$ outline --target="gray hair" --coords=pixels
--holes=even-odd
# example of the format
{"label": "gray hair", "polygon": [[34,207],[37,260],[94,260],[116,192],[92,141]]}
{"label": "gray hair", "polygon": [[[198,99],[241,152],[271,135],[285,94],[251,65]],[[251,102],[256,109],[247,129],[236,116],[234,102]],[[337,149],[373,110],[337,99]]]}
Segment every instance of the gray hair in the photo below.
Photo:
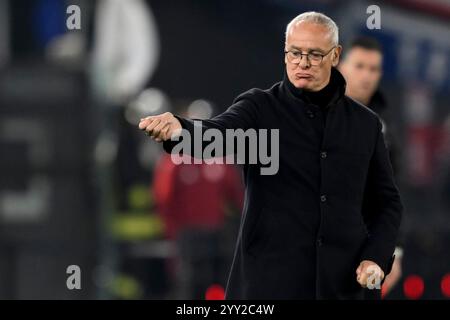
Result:
{"label": "gray hair", "polygon": [[337,26],[335,22],[329,17],[324,14],[318,12],[310,11],[309,12],[305,12],[297,16],[288,24],[286,28],[285,39],[287,42],[287,37],[289,32],[293,26],[300,22],[306,21],[308,22],[325,26],[328,30],[332,40],[333,45],[337,46],[339,43],[339,31]]}

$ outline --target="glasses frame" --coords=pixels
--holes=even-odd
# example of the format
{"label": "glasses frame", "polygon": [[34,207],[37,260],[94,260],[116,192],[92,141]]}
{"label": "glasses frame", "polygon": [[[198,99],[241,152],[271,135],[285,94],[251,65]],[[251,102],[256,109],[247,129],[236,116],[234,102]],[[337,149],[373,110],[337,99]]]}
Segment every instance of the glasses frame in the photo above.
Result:
{"label": "glasses frame", "polygon": [[[323,61],[323,58],[329,54],[330,54],[332,50],[336,48],[338,46],[334,46],[326,53],[315,53],[321,56],[321,58],[319,62],[316,63],[318,64],[313,64],[310,55],[312,54],[311,52],[307,53],[304,53],[297,51],[294,52],[299,52],[300,56],[300,57],[292,59],[291,60],[288,54],[289,53],[293,53],[293,50],[285,50],[284,52],[286,56],[287,54],[287,58],[290,63],[296,64],[300,64],[304,55],[305,56],[308,63],[312,66],[316,66],[320,65]],[[292,61],[297,59],[299,59],[299,61],[298,62],[294,62]]]}

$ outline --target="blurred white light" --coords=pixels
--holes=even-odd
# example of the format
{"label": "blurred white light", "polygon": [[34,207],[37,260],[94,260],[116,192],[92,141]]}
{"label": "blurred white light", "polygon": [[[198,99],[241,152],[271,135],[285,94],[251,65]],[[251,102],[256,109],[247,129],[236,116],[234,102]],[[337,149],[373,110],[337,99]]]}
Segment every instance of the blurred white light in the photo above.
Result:
{"label": "blurred white light", "polygon": [[206,100],[200,99],[192,102],[189,106],[187,111],[190,118],[204,119],[208,119],[212,117],[213,111],[213,107],[211,103]]}
{"label": "blurred white light", "polygon": [[128,105],[125,112],[125,117],[128,122],[133,125],[137,125],[141,118],[152,115],[163,113],[169,111],[169,100],[167,96],[160,90],[156,88],[147,88],[140,93],[139,96]]}

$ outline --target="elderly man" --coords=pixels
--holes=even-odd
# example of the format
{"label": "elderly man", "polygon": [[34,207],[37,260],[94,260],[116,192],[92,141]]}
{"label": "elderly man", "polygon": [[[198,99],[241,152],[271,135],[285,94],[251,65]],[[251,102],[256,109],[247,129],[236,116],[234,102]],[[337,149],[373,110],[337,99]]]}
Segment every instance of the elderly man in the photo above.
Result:
{"label": "elderly man", "polygon": [[[285,46],[285,78],[266,90],[252,89],[240,95],[224,113],[200,123],[202,131],[213,128],[222,132],[228,129],[279,129],[279,171],[273,175],[261,175],[258,165],[243,165],[246,188],[244,211],[226,292],[226,299],[363,299],[363,287],[379,287],[379,283],[390,270],[401,218],[402,206],[398,190],[395,184],[382,132],[382,125],[377,115],[364,106],[345,96],[345,80],[336,68],[342,48],[338,42],[338,27],[328,16],[314,12],[306,12],[293,19],[287,26]],[[157,141],[164,141],[165,150],[170,152],[175,142],[169,139],[183,128],[193,135],[198,128],[192,121],[167,113],[142,119],[138,127]]]}

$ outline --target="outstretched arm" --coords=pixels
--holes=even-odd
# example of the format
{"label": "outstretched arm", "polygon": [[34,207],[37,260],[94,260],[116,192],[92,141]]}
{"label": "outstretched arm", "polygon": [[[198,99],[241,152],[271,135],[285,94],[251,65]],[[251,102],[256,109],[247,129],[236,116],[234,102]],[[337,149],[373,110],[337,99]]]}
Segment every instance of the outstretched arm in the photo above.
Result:
{"label": "outstretched arm", "polygon": [[[238,97],[230,107],[224,112],[211,119],[205,120],[198,120],[197,124],[201,127],[196,129],[202,133],[208,129],[215,129],[220,131],[224,137],[226,129],[241,129],[245,130],[258,127],[258,100],[261,99],[261,90],[253,89]],[[164,149],[169,153],[177,142],[170,140],[180,135],[182,129],[186,130],[192,138],[196,131],[194,123],[195,119],[187,119],[174,115],[167,111],[166,113],[159,115],[147,117],[141,120],[138,127],[153,139],[158,142],[164,142]]]}

